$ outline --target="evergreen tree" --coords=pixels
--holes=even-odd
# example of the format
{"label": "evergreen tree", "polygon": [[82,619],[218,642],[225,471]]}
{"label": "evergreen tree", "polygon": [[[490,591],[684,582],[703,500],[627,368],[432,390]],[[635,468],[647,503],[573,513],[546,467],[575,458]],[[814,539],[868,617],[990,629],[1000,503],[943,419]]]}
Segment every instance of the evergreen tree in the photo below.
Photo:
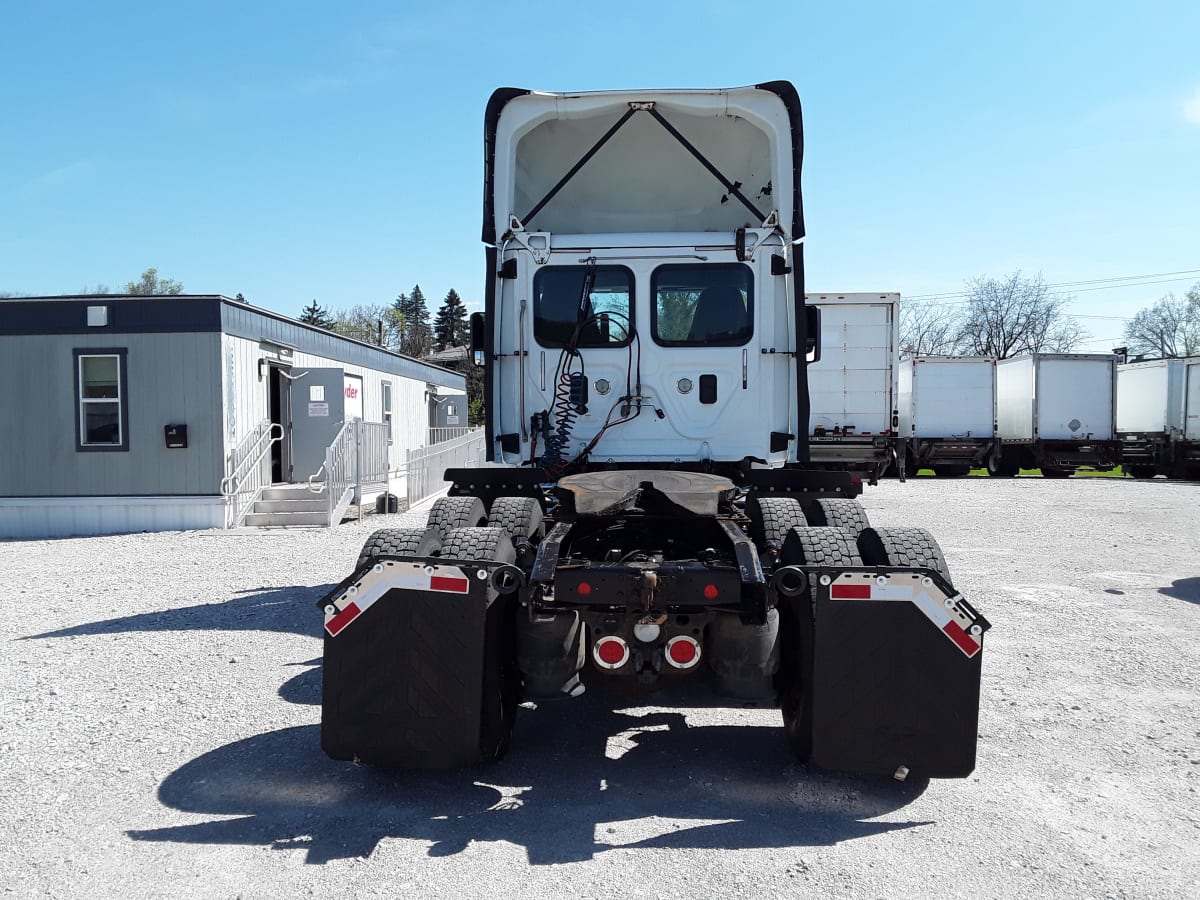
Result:
{"label": "evergreen tree", "polygon": [[465,305],[455,290],[451,287],[438,311],[433,324],[434,338],[437,349],[444,349],[449,346],[461,346],[465,344],[468,336],[468,315]]}
{"label": "evergreen tree", "polygon": [[429,351],[432,341],[429,312],[422,292],[419,285],[415,285],[410,294],[401,293],[392,304],[393,315],[391,317],[399,332],[398,346],[392,348],[410,356],[418,358]]}
{"label": "evergreen tree", "polygon": [[321,307],[314,298],[311,303],[303,309],[302,313],[298,321],[308,324],[327,329],[331,328],[334,323],[328,312]]}

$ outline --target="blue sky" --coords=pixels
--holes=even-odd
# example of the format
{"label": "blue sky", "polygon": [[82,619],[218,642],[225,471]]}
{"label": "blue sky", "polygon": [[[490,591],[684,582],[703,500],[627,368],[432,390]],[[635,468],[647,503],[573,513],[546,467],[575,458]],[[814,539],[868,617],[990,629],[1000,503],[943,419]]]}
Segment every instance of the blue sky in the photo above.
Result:
{"label": "blue sky", "polygon": [[[482,116],[489,93],[500,84],[556,91],[649,87],[725,87],[783,78],[796,84],[804,104],[808,286],[811,291],[898,290],[908,297],[959,291],[969,277],[1041,271],[1052,284],[1158,273],[1190,272],[1158,283],[1075,291],[1075,314],[1125,317],[1160,296],[1200,281],[1200,5],[1193,0],[1140,4],[1096,2],[769,4],[619,2],[551,5],[257,2],[94,3],[8,0],[0,21],[0,291],[63,293],[102,283],[116,289],[151,265],[198,293],[244,294],[254,304],[295,316],[312,298],[331,309],[389,301],[419,282],[433,309],[452,286],[474,307],[482,298],[481,190]],[[1107,349],[1122,322],[1088,318],[1092,349]]]}

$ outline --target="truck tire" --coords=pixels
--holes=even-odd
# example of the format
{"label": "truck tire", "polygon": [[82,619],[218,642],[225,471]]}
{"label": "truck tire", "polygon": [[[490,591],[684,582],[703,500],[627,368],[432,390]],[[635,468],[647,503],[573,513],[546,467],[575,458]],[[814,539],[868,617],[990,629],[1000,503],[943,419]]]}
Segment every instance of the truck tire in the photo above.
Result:
{"label": "truck tire", "polygon": [[805,512],[799,501],[789,497],[751,497],[746,504],[746,511],[750,518],[750,536],[761,554],[771,544],[781,548],[790,529],[806,524]]}
{"label": "truck tire", "polygon": [[1047,478],[1067,478],[1073,476],[1075,469],[1068,467],[1048,467],[1042,466],[1041,471],[1042,477]]}
{"label": "truck tire", "polygon": [[1132,477],[1145,479],[1154,478],[1157,473],[1156,467],[1152,465],[1132,465],[1125,468],[1125,472]]}
{"label": "truck tire", "polygon": [[486,511],[480,498],[465,496],[446,496],[438,499],[430,509],[427,527],[443,537],[451,530],[460,528],[480,526],[486,522]]}
{"label": "truck tire", "polygon": [[927,568],[938,572],[947,583],[951,583],[950,573],[939,545],[930,533],[924,529],[907,527],[867,528],[858,537],[858,547],[863,563],[869,566],[898,566]]}
{"label": "truck tire", "polygon": [[516,556],[511,539],[504,529],[496,527],[461,527],[448,530],[441,540],[440,556],[444,559],[471,561],[492,561],[513,563]]}
{"label": "truck tire", "polygon": [[857,500],[849,499],[832,498],[818,500],[803,509],[808,525],[818,527],[826,526],[840,528],[851,532],[855,536],[870,525],[865,510]]}
{"label": "truck tire", "polygon": [[488,519],[488,526],[502,528],[507,532],[514,543],[521,541],[534,542],[544,536],[545,531],[543,510],[537,499],[526,497],[501,497],[494,500]]}
{"label": "truck tire", "polygon": [[392,556],[412,556],[421,557],[433,555],[439,550],[441,542],[436,533],[425,529],[405,528],[403,529],[381,529],[372,533],[365,543],[358,558],[356,570],[363,568],[372,558],[383,555]]}
{"label": "truck tire", "polygon": [[[785,734],[792,751],[798,761],[807,763],[812,751],[812,711],[806,695],[813,657],[812,602],[811,593],[790,599],[781,598],[780,613],[781,656],[777,687]],[[850,566],[861,564],[854,537],[841,527],[794,527],[785,538],[782,560],[785,565]]]}
{"label": "truck tire", "polygon": [[813,566],[830,565],[861,565],[862,561],[857,544],[858,533],[851,534],[844,527],[832,525],[800,527],[791,529],[784,541],[781,562],[785,565],[809,565]]}
{"label": "truck tire", "polygon": [[1019,472],[1019,461],[1014,457],[1005,455],[1001,455],[998,460],[994,455],[988,457],[986,468],[990,477],[1000,477],[1009,478],[1017,476]]}

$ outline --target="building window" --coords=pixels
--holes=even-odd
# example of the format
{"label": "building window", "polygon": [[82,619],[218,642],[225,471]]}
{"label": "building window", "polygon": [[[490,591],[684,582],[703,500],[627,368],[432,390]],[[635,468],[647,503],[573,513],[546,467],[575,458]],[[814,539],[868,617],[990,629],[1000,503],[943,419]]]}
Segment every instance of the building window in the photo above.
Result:
{"label": "building window", "polygon": [[77,450],[124,451],[129,450],[128,423],[126,349],[86,350],[76,349],[74,353],[76,374],[77,428]]}
{"label": "building window", "polygon": [[392,410],[392,383],[389,381],[382,381],[382,400],[381,419],[387,426],[388,440],[390,445],[393,439],[392,424],[393,415]]}

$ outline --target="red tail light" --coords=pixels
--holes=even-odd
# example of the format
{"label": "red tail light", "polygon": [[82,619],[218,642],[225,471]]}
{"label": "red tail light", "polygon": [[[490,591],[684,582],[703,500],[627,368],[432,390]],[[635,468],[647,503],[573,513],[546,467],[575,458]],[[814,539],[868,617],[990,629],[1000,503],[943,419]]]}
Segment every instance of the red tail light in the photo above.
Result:
{"label": "red tail light", "polygon": [[620,668],[628,661],[630,653],[628,645],[622,638],[610,635],[603,637],[596,641],[593,650],[594,660],[599,667],[606,669],[613,669]]}
{"label": "red tail light", "polygon": [[701,648],[698,642],[690,636],[681,635],[671,638],[666,645],[666,658],[668,663],[676,669],[687,669],[693,667],[699,662],[701,654]]}

